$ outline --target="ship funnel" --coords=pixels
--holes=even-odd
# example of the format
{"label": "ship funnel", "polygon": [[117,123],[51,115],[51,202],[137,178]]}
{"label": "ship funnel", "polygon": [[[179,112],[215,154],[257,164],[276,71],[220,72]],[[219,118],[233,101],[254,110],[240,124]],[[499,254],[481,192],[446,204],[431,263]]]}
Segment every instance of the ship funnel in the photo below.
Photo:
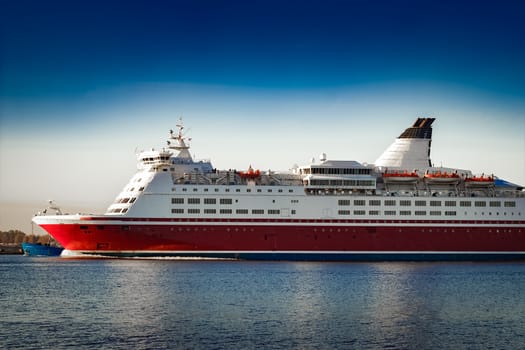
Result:
{"label": "ship funnel", "polygon": [[417,169],[421,170],[431,166],[430,154],[432,133],[432,124],[436,118],[417,118],[414,124],[403,132],[384,152],[375,162],[375,167],[390,168],[395,168],[409,170]]}

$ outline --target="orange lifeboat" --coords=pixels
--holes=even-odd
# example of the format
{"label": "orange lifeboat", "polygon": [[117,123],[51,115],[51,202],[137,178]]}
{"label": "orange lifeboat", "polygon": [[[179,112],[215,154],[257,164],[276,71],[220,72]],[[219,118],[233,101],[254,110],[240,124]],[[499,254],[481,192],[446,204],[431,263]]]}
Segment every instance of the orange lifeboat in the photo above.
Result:
{"label": "orange lifeboat", "polygon": [[436,184],[440,183],[443,184],[448,184],[459,183],[460,179],[460,176],[456,173],[450,173],[438,171],[439,172],[425,174],[424,178],[427,183]]}
{"label": "orange lifeboat", "polygon": [[396,171],[392,172],[386,172],[382,173],[383,179],[386,183],[413,183],[418,181],[419,180],[419,176],[416,171],[411,172],[405,171],[401,172]]}
{"label": "orange lifeboat", "polygon": [[492,176],[488,176],[482,175],[480,176],[475,176],[469,177],[465,179],[465,185],[472,187],[488,187],[494,184],[494,177]]}
{"label": "orange lifeboat", "polygon": [[253,169],[250,164],[248,171],[243,172],[245,171],[241,171],[240,170],[239,175],[241,178],[250,179],[255,179],[261,176],[261,174],[260,170],[253,170]]}

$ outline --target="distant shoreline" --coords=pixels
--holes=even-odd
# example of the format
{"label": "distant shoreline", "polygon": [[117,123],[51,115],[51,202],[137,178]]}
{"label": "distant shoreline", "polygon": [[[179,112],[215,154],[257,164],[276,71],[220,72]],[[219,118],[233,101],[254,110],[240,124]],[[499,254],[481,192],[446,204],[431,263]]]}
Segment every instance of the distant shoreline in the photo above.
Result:
{"label": "distant shoreline", "polygon": [[22,249],[21,244],[0,244],[0,255],[20,255],[24,254]]}

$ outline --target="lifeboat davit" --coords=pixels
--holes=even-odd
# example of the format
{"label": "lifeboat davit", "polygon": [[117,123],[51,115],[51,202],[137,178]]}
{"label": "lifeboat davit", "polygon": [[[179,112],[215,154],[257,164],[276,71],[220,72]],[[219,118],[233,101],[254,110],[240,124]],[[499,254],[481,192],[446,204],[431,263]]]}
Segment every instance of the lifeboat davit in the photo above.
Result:
{"label": "lifeboat davit", "polygon": [[387,172],[383,173],[383,179],[385,183],[414,183],[418,181],[419,180],[419,176],[417,172],[409,172],[405,171],[403,172]]}
{"label": "lifeboat davit", "polygon": [[432,173],[428,173],[424,175],[425,181],[430,184],[455,184],[459,183],[460,179],[460,176],[456,173],[450,173],[438,171],[439,172]]}

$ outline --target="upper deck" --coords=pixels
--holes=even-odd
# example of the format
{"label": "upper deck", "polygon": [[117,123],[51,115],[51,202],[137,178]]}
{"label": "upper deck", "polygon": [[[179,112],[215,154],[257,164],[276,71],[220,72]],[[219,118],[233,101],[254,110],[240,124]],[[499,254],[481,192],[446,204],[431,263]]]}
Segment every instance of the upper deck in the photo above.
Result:
{"label": "upper deck", "polygon": [[[189,138],[184,134],[182,123],[177,124],[178,132],[170,131],[167,148],[145,151],[138,154],[138,171],[108,209],[107,214],[120,215],[125,214],[145,193],[172,195],[175,188],[194,188],[232,189],[236,192],[254,196],[287,193],[286,188],[292,188],[295,195],[300,188],[303,195],[312,196],[366,196],[395,197],[463,197],[516,198],[525,196],[523,187],[503,181],[492,175],[474,175],[468,170],[430,166],[430,147],[432,118],[419,118],[413,126],[405,130],[385,154],[390,154],[375,165],[365,164],[352,160],[329,160],[323,153],[319,161],[287,171],[263,171],[250,167],[246,170],[219,170],[214,168],[209,160],[194,161],[190,153]],[[398,164],[419,165],[417,169],[403,167]],[[386,159],[395,154],[396,162],[391,162]],[[404,150],[406,142],[410,143],[410,147]],[[401,147],[398,141],[405,145]]]}

